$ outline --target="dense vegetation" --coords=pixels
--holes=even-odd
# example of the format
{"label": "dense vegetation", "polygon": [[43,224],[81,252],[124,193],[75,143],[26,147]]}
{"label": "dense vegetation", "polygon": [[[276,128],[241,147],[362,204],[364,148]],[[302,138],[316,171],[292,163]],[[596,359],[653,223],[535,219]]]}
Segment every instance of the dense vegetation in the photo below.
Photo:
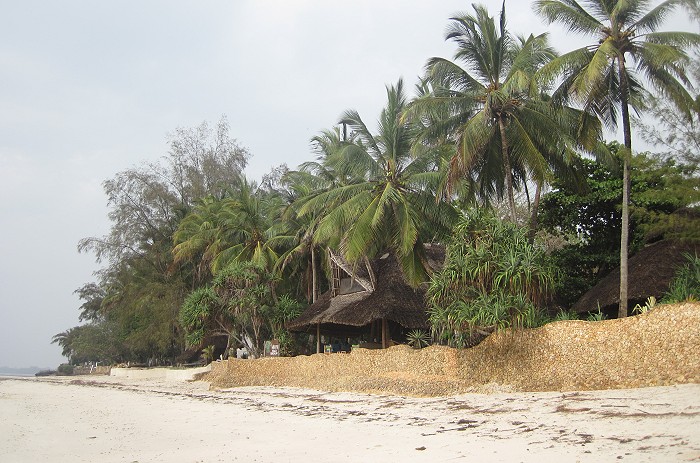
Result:
{"label": "dense vegetation", "polygon": [[[700,238],[695,206],[700,198],[697,145],[698,98],[688,90],[699,65],[687,52],[700,42],[698,34],[657,32],[665,15],[680,2],[667,1],[649,11],[647,2],[591,0],[583,8],[572,0],[537,0],[534,9],[550,22],[562,22],[572,30],[602,37],[595,45],[558,55],[545,35],[516,36],[507,28],[505,9],[494,19],[483,5],[450,20],[446,38],[457,46],[453,59],[430,58],[412,99],[401,81],[387,87],[387,101],[374,130],[356,110],[345,111],[337,122],[343,127],[323,130],[312,141],[316,158],[291,171],[285,164],[273,169],[258,185],[242,175],[250,154],[230,136],[227,121],[176,131],[163,162],[126,170],[104,183],[113,224],[107,236],[82,239],[78,249],[94,253],[105,265],[95,281],[79,288],[81,324],[53,337],[73,364],[86,361],[170,363],[194,360],[205,350],[208,357],[240,345],[259,356],[265,339],[280,339],[284,353],[296,353],[308,340],[286,331],[285,324],[328,287],[326,249],[331,248],[355,264],[392,252],[409,284],[427,287],[433,341],[459,346],[468,345],[477,336],[507,326],[537,326],[559,311],[561,318],[576,299],[610,271],[621,265],[624,285],[627,254],[649,241],[673,237]],[[648,136],[663,145],[660,154],[632,154],[630,108],[658,119]],[[424,243],[446,243],[447,257],[443,270],[433,273],[427,264]],[[678,278],[673,294],[698,297],[692,278],[697,272],[697,257]],[[603,141],[602,127],[615,127],[621,118],[624,143]],[[626,288],[621,288],[620,316],[627,314]],[[425,333],[414,333],[413,338],[425,343]]]}

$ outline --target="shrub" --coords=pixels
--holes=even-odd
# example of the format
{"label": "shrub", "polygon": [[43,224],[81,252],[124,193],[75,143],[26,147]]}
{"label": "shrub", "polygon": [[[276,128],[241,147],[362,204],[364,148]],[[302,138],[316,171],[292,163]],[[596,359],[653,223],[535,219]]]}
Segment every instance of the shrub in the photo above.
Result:
{"label": "shrub", "polygon": [[541,307],[549,300],[558,273],[549,261],[542,247],[529,242],[524,228],[481,212],[474,212],[464,217],[456,227],[454,235],[448,244],[445,264],[442,270],[433,275],[428,289],[429,317],[434,337],[441,342],[457,346],[471,342],[475,333],[482,336],[496,330],[512,327],[536,327],[549,321]]}
{"label": "shrub", "polygon": [[57,369],[57,374],[60,375],[69,376],[74,374],[74,366],[69,364],[61,364]]}
{"label": "shrub", "polygon": [[687,264],[679,269],[670,285],[669,289],[662,301],[668,303],[680,302],[700,299],[700,256],[694,255],[686,254]]}
{"label": "shrub", "polygon": [[607,317],[601,310],[599,306],[597,312],[590,312],[587,318],[587,321],[592,321],[592,322],[605,320]]}
{"label": "shrub", "polygon": [[407,340],[408,344],[414,348],[419,349],[428,346],[430,343],[430,336],[422,330],[417,329],[412,331],[407,334]]}
{"label": "shrub", "polygon": [[579,318],[577,313],[571,310],[567,311],[563,309],[558,312],[554,318],[554,321],[573,320],[578,320]]}

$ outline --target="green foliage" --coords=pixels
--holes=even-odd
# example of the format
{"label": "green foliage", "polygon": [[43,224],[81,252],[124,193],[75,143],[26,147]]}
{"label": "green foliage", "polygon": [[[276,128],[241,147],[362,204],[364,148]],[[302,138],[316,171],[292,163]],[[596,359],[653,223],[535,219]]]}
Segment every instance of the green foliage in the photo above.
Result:
{"label": "green foliage", "polygon": [[[542,197],[539,216],[541,226],[548,232],[563,239],[566,245],[552,252],[552,257],[563,273],[555,292],[557,303],[566,307],[573,305],[586,291],[619,265],[619,239],[621,231],[621,219],[620,204],[622,193],[622,161],[617,154],[619,145],[612,143],[609,150],[615,155],[615,165],[611,167],[588,160],[581,162],[586,179],[582,189],[558,180],[553,183],[553,190]],[[693,214],[680,214],[682,210],[700,199],[700,179],[688,176],[685,166],[647,154],[640,154],[632,158],[630,233],[630,252],[634,253],[648,240],[657,240],[663,238],[691,238],[700,235],[700,224]]]}
{"label": "green foliage", "polygon": [[73,375],[74,371],[74,366],[70,364],[61,364],[57,369],[57,374],[60,375],[69,376]]}
{"label": "green foliage", "polygon": [[68,359],[69,363],[77,365],[86,362],[99,362],[103,364],[112,364],[117,363],[128,357],[129,351],[117,334],[117,327],[114,323],[107,321],[96,323],[90,323],[74,327],[53,336],[52,343],[58,344],[62,349],[62,355]]}
{"label": "green foliage", "polygon": [[282,356],[290,355],[297,351],[297,341],[296,337],[286,329],[286,323],[300,315],[304,309],[306,305],[300,302],[288,295],[281,295],[278,299],[276,303],[266,308],[263,312],[266,322],[270,328],[272,338],[277,339],[280,343],[280,352]]}
{"label": "green foliage", "polygon": [[298,301],[288,295],[281,295],[277,300],[277,302],[267,310],[266,315],[268,320],[273,329],[273,335],[283,330],[286,323],[300,315],[305,307],[305,304]]}
{"label": "green foliage", "polygon": [[273,286],[276,279],[264,266],[250,262],[240,262],[234,261],[216,275],[212,283],[212,287],[221,302],[217,320],[220,327],[225,327],[230,336],[236,337],[238,341],[246,346],[253,357],[257,357],[261,355],[263,337],[271,334],[265,315],[274,303]]}
{"label": "green foliage", "polygon": [[597,312],[591,312],[587,317],[587,321],[591,321],[592,322],[605,320],[607,317],[601,310],[599,306]]}
{"label": "green foliage", "polygon": [[[649,100],[649,111],[652,117],[648,119],[639,121],[641,126],[641,134],[644,140],[652,144],[660,150],[662,155],[670,159],[680,159],[684,163],[694,168],[696,173],[700,165],[700,113],[696,111],[691,113],[692,122],[688,122],[687,115],[678,111],[673,102],[666,98],[653,96]],[[695,85],[693,91],[696,101],[700,101],[698,91],[698,83],[700,83],[700,57],[696,49],[690,64],[691,78]],[[700,3],[696,3],[695,9],[700,9]]]}
{"label": "green foliage", "polygon": [[576,313],[577,312],[560,309],[555,316],[553,321],[578,320],[579,320],[578,314]]}
{"label": "green foliage", "polygon": [[181,325],[185,331],[185,339],[188,347],[198,347],[202,345],[208,330],[212,330],[212,316],[221,304],[216,294],[211,287],[203,287],[195,290],[186,297],[181,309],[179,319]]}
{"label": "green foliage", "polygon": [[467,342],[474,332],[483,334],[508,327],[536,327],[548,321],[542,307],[549,299],[556,280],[556,270],[549,262],[543,248],[529,243],[524,229],[484,213],[472,212],[457,225],[454,236],[448,244],[446,261],[442,270],[433,275],[428,290],[429,316],[434,336],[444,342],[455,345]]}
{"label": "green foliage", "polygon": [[205,363],[207,364],[212,362],[214,355],[215,347],[214,345],[210,345],[202,349],[202,356]]}
{"label": "green foliage", "polygon": [[572,100],[597,115],[606,126],[616,130],[620,118],[624,142],[620,152],[623,162],[623,191],[621,205],[622,224],[620,238],[620,299],[618,317],[627,316],[628,260],[631,210],[630,180],[632,149],[632,123],[630,110],[639,114],[646,109],[647,86],[671,102],[678,112],[684,116],[688,123],[692,122],[691,114],[697,111],[697,101],[686,90],[691,86],[686,72],[691,59],[686,51],[700,45],[700,35],[696,33],[662,31],[661,26],[676,7],[692,2],[667,0],[655,6],[649,1],[604,0],[587,0],[581,5],[575,0],[535,0],[533,9],[549,23],[558,22],[573,32],[587,34],[593,43],[557,57],[540,70],[540,78],[549,81],[558,80],[559,88],[553,92],[553,102],[562,103]]}
{"label": "green foliage", "polygon": [[189,265],[174,266],[172,250],[173,235],[181,220],[200,199],[210,195],[220,197],[239,176],[248,159],[248,152],[229,137],[229,126],[223,118],[214,129],[205,123],[193,129],[178,129],[170,142],[168,155],[159,162],[125,170],[104,182],[112,224],[107,236],[84,238],[79,245],[79,251],[92,251],[99,261],[106,261],[108,265],[97,274],[98,282],[85,285],[76,291],[82,301],[80,318],[91,323],[66,332],[59,341],[72,359],[98,360],[105,363],[116,361],[176,361],[184,348],[183,335],[177,318],[185,296],[199,281],[196,269]]}
{"label": "green foliage", "polygon": [[272,270],[279,256],[271,242],[277,232],[275,224],[282,210],[283,205],[280,197],[260,189],[253,183],[247,181],[244,177],[240,177],[225,197],[221,198],[209,197],[202,199],[199,203],[180,223],[173,236],[174,244],[173,253],[175,262],[180,264],[188,262],[196,264],[198,280],[207,280],[209,276],[235,261],[251,261]]}
{"label": "green foliage", "polygon": [[303,200],[299,215],[323,213],[313,240],[341,251],[352,264],[391,250],[400,263],[406,280],[415,286],[428,280],[424,264],[424,242],[447,235],[456,216],[456,210],[447,202],[435,203],[441,177],[440,169],[443,165],[442,151],[415,143],[418,126],[413,122],[401,117],[407,105],[403,82],[399,81],[396,85],[387,87],[387,103],[379,117],[379,133],[372,133],[357,112],[353,110],[346,111],[340,120],[356,134],[352,141],[340,143],[334,152],[324,159],[323,167],[337,175],[339,181],[326,190],[314,192]]}
{"label": "green foliage", "polygon": [[411,104],[411,115],[432,121],[422,135],[429,139],[450,137],[458,142],[450,160],[446,184],[448,192],[471,193],[484,203],[507,198],[511,221],[517,220],[514,190],[524,188],[529,180],[540,187],[553,175],[573,176],[580,149],[591,149],[600,139],[600,122],[586,114],[568,107],[551,105],[535,77],[538,70],[556,56],[546,34],[525,36],[517,38],[506,29],[505,4],[498,18],[491,17],[484,5],[472,5],[474,13],[452,18],[445,37],[458,45],[454,62],[441,58],[431,58],[426,65],[428,84],[423,86],[421,96]]}
{"label": "green foliage", "polygon": [[247,347],[252,356],[260,356],[263,339],[271,337],[280,340],[282,352],[289,353],[295,350],[295,338],[285,328],[286,322],[298,316],[305,305],[284,294],[275,301],[273,287],[276,280],[264,267],[245,261],[232,263],[215,275],[212,285],[196,289],[188,295],[180,311],[180,322],[184,330],[188,346],[199,348],[216,336],[227,336],[229,345],[232,340]]}
{"label": "green foliage", "polygon": [[669,303],[700,300],[700,257],[696,255],[690,255],[686,255],[688,263],[679,270],[671,283],[668,291],[663,298],[663,303]]}
{"label": "green foliage", "polygon": [[650,296],[647,300],[644,305],[637,304],[633,309],[633,313],[643,314],[646,313],[655,307],[657,302],[656,298],[654,296]]}
{"label": "green foliage", "polygon": [[416,349],[420,349],[429,345],[430,345],[431,339],[429,334],[421,330],[417,329],[418,330],[413,330],[407,333],[406,338],[409,345]]}

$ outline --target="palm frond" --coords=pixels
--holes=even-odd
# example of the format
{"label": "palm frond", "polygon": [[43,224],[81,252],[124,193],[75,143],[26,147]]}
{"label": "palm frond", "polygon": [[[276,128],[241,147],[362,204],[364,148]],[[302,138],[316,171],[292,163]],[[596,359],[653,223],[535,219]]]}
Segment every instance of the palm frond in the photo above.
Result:
{"label": "palm frond", "polygon": [[535,12],[546,20],[548,23],[559,22],[563,23],[567,29],[573,32],[591,34],[595,34],[602,26],[601,22],[591,15],[574,0],[536,0],[533,5]]}
{"label": "palm frond", "polygon": [[636,30],[638,34],[642,34],[655,31],[669,16],[677,6],[683,5],[687,3],[687,0],[666,0],[648,12],[640,18],[636,18],[633,23],[629,25],[629,28]]}

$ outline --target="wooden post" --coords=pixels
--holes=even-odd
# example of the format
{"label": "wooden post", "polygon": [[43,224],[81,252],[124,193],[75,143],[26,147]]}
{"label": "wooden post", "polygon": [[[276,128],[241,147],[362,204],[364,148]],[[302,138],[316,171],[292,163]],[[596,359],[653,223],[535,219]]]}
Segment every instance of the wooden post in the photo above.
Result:
{"label": "wooden post", "polygon": [[382,347],[384,350],[387,346],[387,322],[386,318],[382,318]]}
{"label": "wooden post", "polygon": [[321,351],[321,347],[320,328],[320,323],[321,322],[317,323],[316,338],[317,336],[317,348],[316,353],[320,353]]}

